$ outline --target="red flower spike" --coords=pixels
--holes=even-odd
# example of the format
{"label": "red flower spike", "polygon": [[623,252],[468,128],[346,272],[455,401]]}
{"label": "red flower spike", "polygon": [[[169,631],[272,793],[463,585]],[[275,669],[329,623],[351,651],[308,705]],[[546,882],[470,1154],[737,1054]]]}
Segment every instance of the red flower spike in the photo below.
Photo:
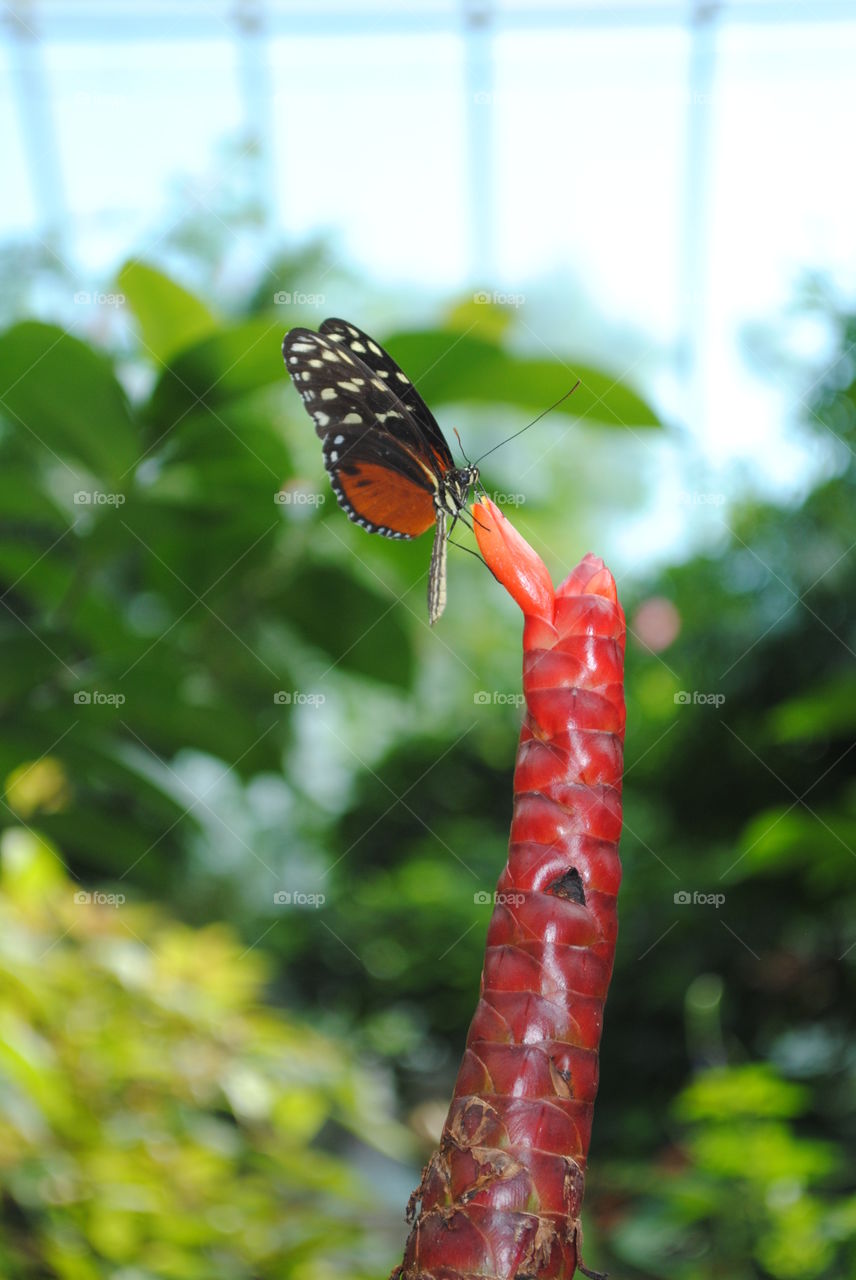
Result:
{"label": "red flower spike", "polygon": [[527,616],[553,622],[554,593],[551,579],[543,561],[488,497],[472,506],[475,533],[481,552],[495,576],[506,588]]}
{"label": "red flower spike", "polygon": [[524,612],[523,677],[526,713],[518,747],[508,862],[500,878],[488,934],[480,995],[439,1148],[428,1163],[407,1212],[413,1226],[395,1280],[570,1280],[576,1270],[594,1276],[582,1263],[580,1214],[597,1079],[598,1051],[617,934],[616,900],[621,872],[617,848],[620,833],[624,724],[623,668],[625,624],[612,576],[600,560],[588,554],[555,592],[543,562],[491,501],[473,507],[476,534],[484,559]]}

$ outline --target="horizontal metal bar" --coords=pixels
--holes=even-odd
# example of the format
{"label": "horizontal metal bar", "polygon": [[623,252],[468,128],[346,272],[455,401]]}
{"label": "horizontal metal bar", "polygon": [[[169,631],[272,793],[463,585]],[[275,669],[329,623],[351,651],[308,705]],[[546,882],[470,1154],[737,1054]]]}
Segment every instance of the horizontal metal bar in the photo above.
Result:
{"label": "horizontal metal bar", "polygon": [[[17,23],[14,4],[9,6],[1,31],[7,39],[16,30],[28,30],[40,38],[63,42],[105,42],[134,39],[175,41],[228,36],[236,19],[234,5],[116,3],[112,0],[40,0],[21,6],[21,21]],[[392,8],[374,13],[364,8],[287,4],[272,0],[257,7],[261,26],[269,36],[330,37],[361,37],[461,32],[463,21],[458,7]],[[685,3],[585,5],[568,4],[549,7],[495,9],[487,3],[483,10],[494,31],[589,29],[686,28],[692,24],[692,8]],[[856,0],[747,0],[738,4],[711,4],[712,20],[718,25],[753,25],[775,23],[782,26],[856,20]]]}

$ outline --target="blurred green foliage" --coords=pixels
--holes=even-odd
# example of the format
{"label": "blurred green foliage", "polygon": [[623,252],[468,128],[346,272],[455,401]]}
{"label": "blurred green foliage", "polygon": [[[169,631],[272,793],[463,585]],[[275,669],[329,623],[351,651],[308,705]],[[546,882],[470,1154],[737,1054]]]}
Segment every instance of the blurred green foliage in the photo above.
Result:
{"label": "blurred green foliage", "polygon": [[152,907],[121,901],[123,895],[75,890],[52,847],[20,828],[3,835],[0,892],[0,1113],[0,1175],[4,1218],[0,1264],[7,1280],[32,1280],[45,1274],[69,1280],[223,1277],[296,1277],[373,1274],[383,1257],[366,1228],[375,1203],[355,1171],[330,1152],[330,1133],[338,1128],[398,1155],[408,1151],[406,1136],[388,1118],[383,1086],[358,1067],[346,1049],[261,1001],[270,966],[259,950],[248,951],[223,924],[191,930]]}
{"label": "blurred green foliage", "polygon": [[801,1135],[791,1120],[809,1109],[808,1090],[783,1080],[766,1064],[748,1064],[704,1070],[678,1097],[672,1111],[679,1127],[674,1146],[666,1149],[651,1170],[613,1169],[614,1182],[635,1200],[633,1211],[620,1219],[611,1232],[611,1248],[623,1263],[648,1274],[683,1280],[701,1276],[728,1276],[738,1280],[754,1280],[759,1274],[789,1280],[825,1275],[851,1276],[856,1262],[856,1194],[842,1193],[842,1155],[834,1143]]}
{"label": "blurred green foliage", "polygon": [[[362,1106],[365,1072],[396,1087],[396,1104],[427,1151],[442,1117],[477,993],[490,893],[505,857],[519,685],[519,616],[471,557],[452,558],[449,611],[432,634],[423,615],[427,546],[366,538],[331,502],[315,435],[283,373],[278,343],[285,328],[322,317],[279,305],[260,284],[245,315],[227,319],[151,267],[134,262],[118,278],[135,320],[107,352],[50,325],[24,322],[0,334],[1,769],[8,840],[50,842],[85,886],[166,904],[83,911],[66,883],[8,908],[23,919],[9,937],[64,938],[33,967],[62,986],[52,1022],[28,1006],[15,1015],[93,1079],[65,1081],[57,1096],[121,1099],[123,1124],[108,1107],[80,1148],[109,1169],[132,1144],[144,1209],[123,1209],[153,1257],[106,1253],[79,1199],[52,1198],[50,1172],[30,1174],[45,1135],[73,1162],[48,1120],[3,1163],[11,1274],[89,1278],[101,1250],[109,1276],[192,1276],[200,1258],[211,1275],[326,1275],[341,1248],[356,1275],[394,1262],[414,1168],[387,1164],[383,1190],[347,1131],[405,1155],[385,1101]],[[856,466],[856,320],[833,316],[840,356],[823,376],[807,375],[806,439],[839,443],[824,476],[800,503],[723,502],[716,544],[642,580],[619,582],[630,625],[621,933],[606,1023],[587,1203],[587,1257],[629,1278],[829,1278],[853,1273],[856,1058],[853,1053],[856,795],[851,751],[856,720]],[[603,521],[621,519],[635,492],[626,472],[637,427],[657,427],[656,413],[608,373],[527,355],[508,312],[464,301],[422,332],[379,334],[476,456],[583,376],[584,385],[543,428],[488,459],[486,487],[528,499],[511,514],[559,578]],[[235,1218],[218,1212],[227,1179],[247,1179],[247,1229],[258,1255],[212,1236],[194,1249],[158,1222],[145,1130],[151,1109],[194,1176],[196,1150],[215,1132],[192,1222]],[[172,1035],[157,991],[107,958],[131,955],[143,971],[167,947],[164,983],[208,1009],[186,1033],[211,1069],[197,1108],[177,1049],[157,1061],[178,1063],[175,1081],[157,1075],[149,1050]],[[258,1124],[222,1088],[231,1065],[262,1077],[271,1110]],[[19,1244],[38,1220],[39,1241],[70,1241],[65,1271]],[[666,600],[677,634],[654,643],[643,607]],[[68,991],[92,988],[89,1021],[67,1023]],[[262,1010],[255,943],[269,955],[267,998],[288,1015]],[[217,1030],[234,1016],[244,1030],[225,1058]],[[297,1239],[296,1206],[319,1215],[310,1239]],[[18,1099],[17,1075],[5,1065],[1,1085]],[[274,1156],[270,1144],[280,1122],[290,1136]],[[297,1053],[298,1078],[277,1073]],[[683,899],[718,894],[719,905]],[[300,892],[324,901],[299,907]]]}
{"label": "blurred green foliage", "polygon": [[[423,603],[414,590],[425,576],[425,548],[377,546],[341,517],[330,497],[314,433],[284,375],[279,345],[284,327],[308,318],[278,307],[246,320],[217,322],[208,307],[153,268],[133,261],[119,273],[119,287],[135,318],[136,345],[117,363],[61,328],[29,320],[0,334],[0,382],[4,427],[0,445],[0,572],[4,586],[0,655],[7,678],[0,767],[7,774],[54,751],[67,776],[70,800],[42,811],[43,825],[82,874],[129,874],[159,892],[171,883],[184,898],[189,828],[210,811],[203,798],[189,804],[171,762],[189,749],[220,759],[242,780],[280,770],[295,719],[276,698],[330,674],[353,694],[358,676],[406,695],[416,684]],[[499,396],[527,408],[543,407],[544,389],[568,388],[568,368],[515,355],[490,338],[473,333],[474,319],[463,327],[391,336],[389,346],[405,355],[410,372],[430,378],[433,403],[492,402]],[[653,426],[657,420],[642,400],[595,371],[583,372],[589,385],[578,392],[574,411],[603,420]],[[131,398],[118,374],[147,390]]]}

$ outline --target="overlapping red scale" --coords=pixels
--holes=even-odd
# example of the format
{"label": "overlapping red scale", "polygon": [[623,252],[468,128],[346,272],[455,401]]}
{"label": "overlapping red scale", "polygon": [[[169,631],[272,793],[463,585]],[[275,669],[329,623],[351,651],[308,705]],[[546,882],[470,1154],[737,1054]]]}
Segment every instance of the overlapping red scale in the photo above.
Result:
{"label": "overlapping red scale", "polygon": [[[489,928],[481,987],[440,1148],[426,1170],[420,1190],[421,1208],[408,1241],[401,1280],[511,1280],[524,1274],[544,1280],[570,1280],[578,1264],[576,1239],[598,1072],[598,1051],[617,928],[615,900],[621,877],[617,846],[621,825],[624,621],[611,576],[598,559],[587,555],[548,602],[536,556],[516,534],[508,543],[511,571],[500,554],[483,545],[486,558],[525,609],[524,681],[527,709],[518,751],[509,855]],[[491,505],[487,517],[502,521]]]}
{"label": "overlapping red scale", "polygon": [[498,893],[518,887],[525,889],[546,889],[562,871],[574,866],[580,874],[586,894],[594,890],[615,896],[620,883],[621,871],[615,843],[583,833],[547,844],[531,841],[514,842],[510,846],[508,864],[498,882]]}
{"label": "overlapping red scale", "polygon": [[476,1033],[480,1038],[487,1033],[480,1029],[489,1026],[502,1027],[502,1041],[519,1044],[556,1039],[572,1045],[589,1046],[597,1045],[602,1027],[602,1001],[594,995],[576,995],[571,1003],[531,992],[505,991],[487,991],[482,994],[470,1031],[467,1043],[471,1043]]}
{"label": "overlapping red scale", "polygon": [[506,894],[497,894],[501,899],[494,912],[488,929],[487,946],[534,944],[541,947],[548,938],[555,945],[580,946],[586,947],[597,943],[600,933],[590,911],[577,902],[555,899],[552,895],[510,888]]}
{"label": "overlapping red scale", "polygon": [[496,1093],[520,1097],[540,1098],[554,1096],[558,1090],[566,1089],[569,1098],[592,1101],[597,1087],[597,1054],[593,1049],[575,1047],[560,1041],[548,1040],[535,1044],[520,1045],[471,1040],[463,1058],[456,1085],[456,1092],[462,1095]]}
{"label": "overlapping red scale", "polygon": [[[575,1250],[573,1235],[569,1240],[566,1223],[560,1214],[554,1220],[520,1212],[508,1212],[473,1203],[466,1210],[449,1213],[439,1210],[426,1215],[410,1238],[405,1259],[405,1274],[460,1280],[464,1277],[538,1276],[540,1280],[563,1280],[573,1274]],[[456,1258],[456,1271],[446,1270],[449,1257]]]}

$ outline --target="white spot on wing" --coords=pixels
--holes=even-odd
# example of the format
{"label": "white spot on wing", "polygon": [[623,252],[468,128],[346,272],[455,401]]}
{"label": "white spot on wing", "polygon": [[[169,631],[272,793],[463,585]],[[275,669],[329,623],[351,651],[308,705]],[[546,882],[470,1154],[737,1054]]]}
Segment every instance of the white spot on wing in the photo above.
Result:
{"label": "white spot on wing", "polygon": [[337,397],[337,393],[334,387],[324,387],[321,391],[321,400],[331,400]]}
{"label": "white spot on wing", "polygon": [[342,420],[343,424],[348,425],[355,424],[361,424],[362,420],[360,415],[352,412],[344,416]]}

